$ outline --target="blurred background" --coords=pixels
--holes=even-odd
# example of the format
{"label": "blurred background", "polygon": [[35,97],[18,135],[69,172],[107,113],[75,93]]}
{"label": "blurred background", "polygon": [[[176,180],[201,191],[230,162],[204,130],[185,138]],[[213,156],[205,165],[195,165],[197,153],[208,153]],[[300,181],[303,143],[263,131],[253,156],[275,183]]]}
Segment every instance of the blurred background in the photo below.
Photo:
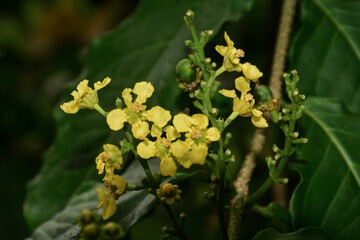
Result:
{"label": "blurred background", "polygon": [[[22,207],[26,191],[26,182],[34,177],[42,164],[42,156],[50,146],[56,131],[52,116],[52,109],[59,107],[59,100],[65,84],[78,76],[88,49],[89,44],[93,38],[111,30],[134,11],[139,1],[133,0],[39,0],[27,1],[16,0],[12,1],[0,1],[0,76],[1,80],[0,95],[0,129],[1,141],[0,148],[1,156],[0,181],[2,214],[1,223],[0,239],[23,239],[31,234],[24,220]],[[260,66],[265,76],[269,75],[277,24],[279,16],[280,1],[272,1],[258,0],[250,13],[240,21],[235,23],[228,23],[225,27],[234,42],[239,43],[244,50],[251,49],[251,56],[247,60]],[[143,235],[152,233],[135,231],[145,226],[156,234],[160,233],[161,220],[157,222],[146,219],[135,227],[134,238],[142,239]],[[223,42],[223,35],[219,34],[209,45],[212,49],[216,43]],[[209,216],[208,226],[217,223],[216,217]],[[217,55],[210,57],[217,58],[216,62],[222,62]],[[160,219],[165,219],[156,211]],[[239,31],[246,34],[238,34]]]}

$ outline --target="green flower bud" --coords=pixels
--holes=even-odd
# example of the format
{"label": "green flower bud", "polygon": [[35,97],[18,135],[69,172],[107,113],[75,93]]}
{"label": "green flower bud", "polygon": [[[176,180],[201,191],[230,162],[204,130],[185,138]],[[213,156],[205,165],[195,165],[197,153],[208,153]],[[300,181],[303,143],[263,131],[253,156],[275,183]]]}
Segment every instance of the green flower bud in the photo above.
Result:
{"label": "green flower bud", "polygon": [[259,102],[262,103],[270,101],[273,99],[273,95],[271,90],[265,85],[260,85],[256,90],[256,96]]}
{"label": "green flower bud", "polygon": [[83,227],[88,224],[95,222],[97,222],[99,219],[99,217],[96,212],[92,211],[88,209],[86,209],[81,212],[81,213],[76,219],[79,225]]}
{"label": "green flower bud", "polygon": [[95,239],[99,234],[99,226],[95,223],[91,223],[85,226],[84,227],[81,234],[85,239]]}
{"label": "green flower bud", "polygon": [[180,80],[186,83],[188,83],[196,80],[196,71],[193,67],[192,61],[188,59],[184,59],[179,62],[178,63],[176,67],[176,73],[178,78],[180,78]]}
{"label": "green flower bud", "polygon": [[105,239],[120,239],[125,236],[125,232],[122,227],[118,224],[113,222],[110,222],[102,226],[102,228],[103,234],[106,235],[102,237]]}

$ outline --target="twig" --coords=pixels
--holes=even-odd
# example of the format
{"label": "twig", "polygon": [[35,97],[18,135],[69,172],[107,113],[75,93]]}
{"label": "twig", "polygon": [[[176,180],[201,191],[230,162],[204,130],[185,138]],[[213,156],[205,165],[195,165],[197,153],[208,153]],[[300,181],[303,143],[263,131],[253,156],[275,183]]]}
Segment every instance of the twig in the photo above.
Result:
{"label": "twig", "polygon": [[[228,232],[230,240],[238,240],[240,231],[243,206],[244,208],[248,194],[248,185],[253,171],[255,167],[255,161],[256,157],[260,152],[265,141],[265,136],[266,130],[257,129],[253,138],[250,151],[245,158],[245,160],[239,172],[238,177],[234,184],[237,194],[232,201],[231,206],[231,214]],[[282,84],[281,78],[285,68],[285,63],[293,19],[295,14],[296,0],[284,0],[277,37],[270,80],[269,87],[273,93],[275,98],[281,98],[282,94],[281,88]]]}

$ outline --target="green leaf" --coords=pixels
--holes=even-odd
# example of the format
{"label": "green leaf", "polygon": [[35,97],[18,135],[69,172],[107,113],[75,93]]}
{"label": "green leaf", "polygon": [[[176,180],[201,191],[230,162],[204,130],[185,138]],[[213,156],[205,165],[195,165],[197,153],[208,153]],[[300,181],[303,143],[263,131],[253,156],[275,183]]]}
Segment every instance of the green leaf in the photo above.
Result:
{"label": "green leaf", "polygon": [[292,239],[297,240],[328,240],[330,239],[322,230],[314,228],[309,227],[307,228],[300,229],[294,232],[286,233],[281,233],[273,229],[267,229],[262,231],[257,234],[256,235],[252,240],[288,240]]}
{"label": "green leaf", "polygon": [[[190,39],[191,35],[183,20],[183,16],[189,8],[196,12],[195,21],[198,29],[213,29],[216,34],[224,22],[239,19],[251,7],[253,0],[240,1],[204,0],[172,0],[166,1],[154,0],[152,1],[142,1],[132,17],[128,19],[112,32],[94,40],[87,56],[84,70],[79,79],[70,84],[62,102],[70,100],[70,93],[76,86],[79,81],[86,78],[93,82],[101,80],[108,76],[112,78],[110,85],[99,91],[100,104],[107,110],[111,110],[114,106],[116,97],[121,95],[122,90],[126,87],[133,87],[136,81],[151,81],[155,88],[154,94],[148,102],[148,106],[160,105],[176,113],[185,107],[175,104],[184,102],[178,99],[180,91],[175,80],[175,65],[180,59],[185,58],[188,52],[184,44],[185,39]],[[65,115],[57,106],[54,115],[58,128],[55,142],[44,158],[44,163],[40,172],[28,185],[28,192],[24,208],[25,216],[30,227],[34,229],[42,223],[50,219],[58,212],[64,209],[72,198],[76,196],[76,190],[88,181],[94,179],[95,171],[94,160],[103,143],[117,143],[119,139],[114,132],[109,130],[104,119],[95,112],[82,110],[75,115]]]}
{"label": "green leaf", "polygon": [[[85,209],[94,209],[98,204],[97,192],[96,189],[101,187],[104,185],[97,181],[87,181],[80,186],[72,198],[71,197],[66,207],[60,212],[56,214],[53,218],[39,226],[34,232],[31,239],[36,240],[65,239],[76,239],[81,229],[75,222],[76,217]],[[125,231],[128,231],[132,225],[138,221],[152,209],[156,202],[156,197],[150,194],[146,190],[127,192],[116,201],[117,209],[115,215],[110,218],[109,221],[118,221]],[[123,176],[126,179],[132,184],[140,183],[138,181],[139,176],[142,176],[142,169],[140,164],[135,160],[129,167]],[[154,170],[159,170],[159,160],[154,159],[149,162],[152,164]],[[101,215],[101,207],[98,211],[99,215]]]}
{"label": "green leaf", "polygon": [[360,117],[349,114],[344,109],[337,101],[324,98],[309,98],[305,103],[306,108],[304,117],[300,122],[301,129],[300,133],[309,139],[308,143],[300,145],[297,149],[298,159],[303,161],[295,164],[294,168],[300,173],[302,180],[292,197],[290,210],[292,215],[295,227],[298,228],[308,226],[320,227],[336,239],[357,240],[360,236],[360,151],[359,147],[360,139]]}
{"label": "green leaf", "polygon": [[360,38],[360,1],[356,0],[305,0],[302,9],[302,14],[303,26],[294,41],[290,52],[291,68],[298,70],[301,80],[299,83],[299,88],[305,95],[329,97],[337,98],[345,102],[348,109],[355,113],[360,113]]}

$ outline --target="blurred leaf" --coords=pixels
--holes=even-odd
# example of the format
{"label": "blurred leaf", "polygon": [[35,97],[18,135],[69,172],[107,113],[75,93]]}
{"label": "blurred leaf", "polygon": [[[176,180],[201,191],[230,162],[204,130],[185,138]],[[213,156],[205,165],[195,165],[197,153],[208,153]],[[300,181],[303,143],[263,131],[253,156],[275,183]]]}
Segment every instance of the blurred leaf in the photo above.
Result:
{"label": "blurred leaf", "polygon": [[[176,113],[184,107],[175,105],[179,92],[175,78],[174,69],[177,61],[187,56],[186,48],[183,41],[190,38],[190,33],[183,21],[183,16],[188,9],[194,10],[196,14],[196,24],[198,29],[213,29],[216,33],[225,21],[239,19],[251,6],[252,0],[241,1],[201,0],[177,0],[167,1],[155,0],[153,1],[141,1],[134,15],[110,33],[94,40],[87,56],[83,73],[77,81],[71,83],[62,102],[70,100],[70,93],[81,79],[86,78],[93,82],[101,80],[108,76],[112,78],[111,84],[99,92],[100,102],[105,109],[110,110],[114,105],[115,100],[125,87],[133,87],[134,83],[140,81],[147,81],[152,82],[155,88],[154,96],[149,100],[148,106],[160,105]],[[25,215],[29,225],[33,229],[52,217],[58,212],[64,209],[79,187],[95,176],[94,160],[100,149],[101,143],[112,142],[116,143],[118,139],[114,138],[115,133],[109,130],[103,118],[94,112],[82,110],[77,115],[66,115],[57,107],[55,111],[55,118],[58,129],[55,142],[45,157],[43,166],[40,172],[28,185],[28,193],[24,207]]]}
{"label": "blurred leaf", "polygon": [[305,228],[295,231],[296,232],[285,233],[281,233],[273,229],[267,229],[260,232],[251,240],[288,240],[292,239],[301,240],[328,240],[332,239],[328,237],[322,230],[308,227],[309,228]]}
{"label": "blurred leaf", "polygon": [[302,131],[309,140],[309,142],[300,146],[297,150],[298,158],[305,161],[295,164],[295,169],[300,173],[302,180],[292,197],[290,210],[292,215],[295,227],[297,228],[309,226],[319,227],[323,229],[330,235],[339,240],[345,239],[350,240],[360,239],[360,151],[359,147],[360,139],[360,117],[351,115],[345,111],[340,103],[331,99],[321,98],[309,98],[305,103],[306,108],[305,115],[300,123]]}
{"label": "blurred leaf", "polygon": [[303,26],[292,45],[290,56],[291,64],[291,68],[296,69],[299,73],[302,80],[299,84],[299,88],[303,91],[305,95],[313,95],[338,98],[345,102],[348,109],[356,113],[360,113],[360,52],[359,48],[360,44],[360,1],[356,0],[305,0],[302,9],[302,18],[304,22]]}
{"label": "blurred leaf", "polygon": [[[36,240],[65,239],[76,239],[81,229],[75,222],[76,217],[85,209],[94,209],[98,204],[97,192],[96,189],[103,186],[102,183],[95,181],[87,181],[80,186],[72,198],[71,197],[65,209],[55,215],[53,218],[39,226],[34,232],[31,239]],[[128,192],[119,198],[116,203],[117,209],[115,215],[110,218],[109,221],[115,221],[119,222],[126,232],[128,231],[132,225],[138,221],[152,209],[157,199],[153,195],[149,194],[147,190],[142,190],[140,191],[136,191]],[[143,171],[140,164],[135,160],[128,168],[123,176],[128,181],[133,184],[137,182]],[[154,159],[149,162],[158,168],[153,170],[159,170],[159,160]],[[99,215],[101,215],[101,207],[98,211]]]}

